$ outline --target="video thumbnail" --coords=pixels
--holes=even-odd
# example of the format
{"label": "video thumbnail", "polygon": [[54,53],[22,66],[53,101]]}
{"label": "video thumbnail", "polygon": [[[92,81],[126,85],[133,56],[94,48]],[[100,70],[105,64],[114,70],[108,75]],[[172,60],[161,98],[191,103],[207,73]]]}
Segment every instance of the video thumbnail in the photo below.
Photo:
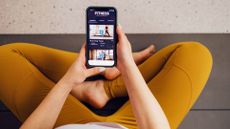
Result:
{"label": "video thumbnail", "polygon": [[90,35],[90,37],[88,38],[93,39],[111,39],[115,38],[113,37],[114,33],[113,35],[114,26],[112,25],[89,25]]}
{"label": "video thumbnail", "polygon": [[113,60],[113,49],[91,49],[89,53],[89,59],[92,60]]}

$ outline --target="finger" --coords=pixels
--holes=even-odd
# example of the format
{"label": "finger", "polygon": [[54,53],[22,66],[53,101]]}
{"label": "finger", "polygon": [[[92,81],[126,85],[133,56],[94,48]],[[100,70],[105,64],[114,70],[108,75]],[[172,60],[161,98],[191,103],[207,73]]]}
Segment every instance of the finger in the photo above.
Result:
{"label": "finger", "polygon": [[124,33],[120,24],[117,26],[117,31],[116,29],[118,36],[118,40],[120,41],[124,40],[125,36],[126,37]]}
{"label": "finger", "polygon": [[80,59],[81,57],[81,59],[85,57],[85,53],[86,49],[85,51],[86,47],[86,43],[84,42],[80,50],[79,57]]}
{"label": "finger", "polygon": [[85,54],[86,43],[84,42],[80,50],[80,54]]}
{"label": "finger", "polygon": [[105,69],[104,67],[95,67],[93,68],[87,69],[86,76],[88,77],[99,74],[100,73],[106,70]]}

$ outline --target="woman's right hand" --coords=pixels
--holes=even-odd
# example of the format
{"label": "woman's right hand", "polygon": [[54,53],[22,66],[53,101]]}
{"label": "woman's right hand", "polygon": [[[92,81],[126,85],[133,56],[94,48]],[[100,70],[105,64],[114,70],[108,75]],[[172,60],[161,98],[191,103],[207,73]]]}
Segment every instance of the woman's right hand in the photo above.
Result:
{"label": "woman's right hand", "polygon": [[129,65],[133,63],[134,64],[135,64],[132,54],[131,44],[130,43],[122,29],[123,28],[119,25],[118,24],[117,29],[116,31],[118,36],[117,51],[117,69],[118,67],[119,71],[123,71],[121,70],[124,69]]}

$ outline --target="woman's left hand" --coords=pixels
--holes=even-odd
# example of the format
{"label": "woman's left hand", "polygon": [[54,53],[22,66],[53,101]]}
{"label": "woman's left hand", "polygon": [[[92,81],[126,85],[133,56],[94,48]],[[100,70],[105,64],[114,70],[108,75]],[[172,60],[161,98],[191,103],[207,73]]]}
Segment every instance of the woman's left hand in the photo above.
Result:
{"label": "woman's left hand", "polygon": [[69,86],[73,86],[72,87],[81,83],[88,77],[99,74],[100,73],[104,71],[106,69],[103,67],[98,67],[90,68],[88,69],[85,65],[86,61],[85,52],[86,51],[85,48],[85,43],[84,43],[80,51],[78,58],[76,60],[71,66],[61,80],[62,81],[63,81],[69,85]]}

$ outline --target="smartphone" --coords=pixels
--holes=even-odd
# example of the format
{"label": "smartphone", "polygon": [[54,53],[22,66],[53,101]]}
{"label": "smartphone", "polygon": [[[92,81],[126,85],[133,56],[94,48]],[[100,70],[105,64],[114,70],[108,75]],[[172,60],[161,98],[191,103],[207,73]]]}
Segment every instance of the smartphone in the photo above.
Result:
{"label": "smartphone", "polygon": [[86,59],[87,59],[86,63],[87,67],[112,67],[116,66],[117,60],[116,48],[117,40],[116,25],[117,27],[117,12],[116,8],[112,7],[88,7],[86,11],[86,38],[87,43],[86,48]]}

